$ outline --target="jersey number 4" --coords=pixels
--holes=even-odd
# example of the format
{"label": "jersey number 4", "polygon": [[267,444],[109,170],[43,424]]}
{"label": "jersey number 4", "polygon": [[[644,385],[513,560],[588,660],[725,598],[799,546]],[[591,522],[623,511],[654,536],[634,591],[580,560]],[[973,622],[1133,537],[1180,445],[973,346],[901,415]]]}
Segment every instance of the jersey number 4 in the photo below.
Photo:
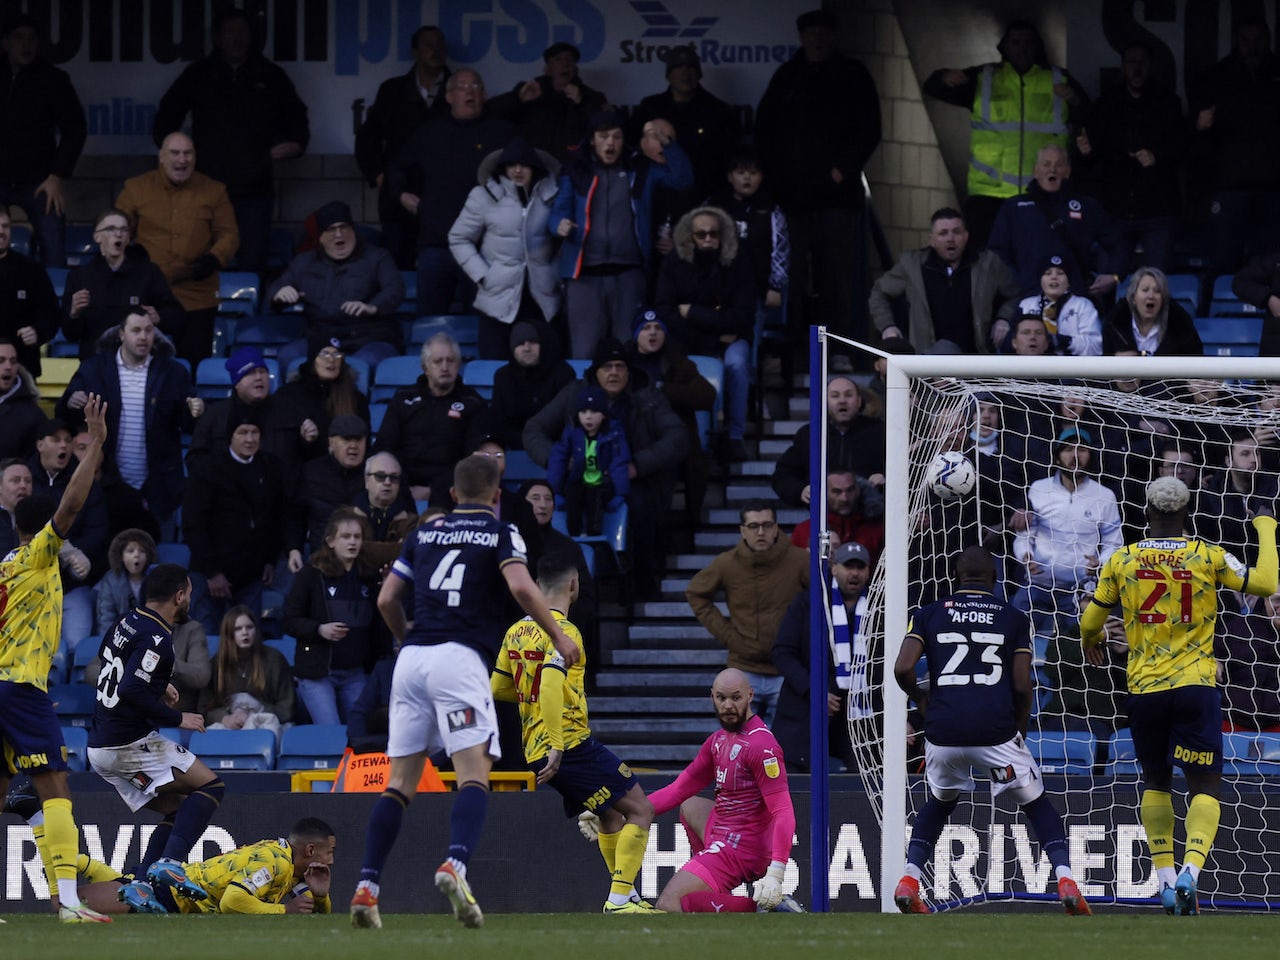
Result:
{"label": "jersey number 4", "polygon": [[462,588],[466,570],[466,563],[454,563],[461,554],[460,550],[454,549],[447,552],[437,565],[429,579],[429,589],[445,591],[447,595],[446,603],[448,607],[456,607],[460,606]]}
{"label": "jersey number 4", "polygon": [[1179,615],[1178,622],[1190,624],[1192,615],[1192,572],[1188,570],[1161,570],[1146,568],[1140,568],[1136,571],[1138,580],[1150,580],[1157,581],[1152,587],[1151,591],[1140,606],[1137,619],[1142,624],[1157,624],[1166,622],[1168,618],[1164,613],[1153,612],[1154,607],[1169,590],[1169,579],[1178,581],[1179,593]]}
{"label": "jersey number 4", "polygon": [[[976,631],[969,634],[954,632],[937,633],[936,640],[939,644],[952,645],[956,648],[943,668],[941,674],[934,682],[938,686],[959,686],[971,683],[979,685],[996,685],[1003,676],[1003,664],[1000,655],[1005,638],[1003,634]],[[968,656],[972,644],[980,649],[981,663],[990,668],[982,673],[959,672]]]}

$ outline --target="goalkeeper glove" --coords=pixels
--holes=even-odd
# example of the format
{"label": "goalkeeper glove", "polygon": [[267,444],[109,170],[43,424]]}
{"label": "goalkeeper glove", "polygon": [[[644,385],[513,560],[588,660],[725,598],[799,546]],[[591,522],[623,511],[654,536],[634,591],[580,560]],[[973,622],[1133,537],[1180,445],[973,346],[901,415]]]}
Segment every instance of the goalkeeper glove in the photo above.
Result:
{"label": "goalkeeper glove", "polygon": [[785,870],[785,863],[777,861],[772,861],[765,876],[755,884],[753,898],[761,910],[766,912],[771,911],[780,904],[784,896],[781,885]]}
{"label": "goalkeeper glove", "polygon": [[578,827],[585,839],[591,842],[597,842],[601,829],[601,822],[599,817],[590,811],[585,811],[578,816]]}

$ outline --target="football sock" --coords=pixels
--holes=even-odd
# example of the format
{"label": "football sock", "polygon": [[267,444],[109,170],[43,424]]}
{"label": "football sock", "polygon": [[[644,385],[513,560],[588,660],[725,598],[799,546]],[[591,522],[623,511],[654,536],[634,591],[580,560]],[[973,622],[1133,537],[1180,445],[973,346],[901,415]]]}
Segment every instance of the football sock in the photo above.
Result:
{"label": "football sock", "polygon": [[1186,817],[1186,844],[1184,858],[1184,868],[1194,868],[1193,879],[1197,877],[1199,869],[1204,867],[1219,825],[1220,815],[1220,804],[1216,798],[1206,794],[1195,794],[1190,801]]}
{"label": "football sock", "polygon": [[931,795],[917,814],[913,827],[907,853],[908,862],[922,868],[929,862],[934,848],[948,819],[958,804],[958,798],[948,801],[943,801]]}
{"label": "football sock", "polygon": [[613,876],[616,864],[616,853],[620,832],[608,833],[602,833],[597,836],[600,852],[605,862],[609,875]]}
{"label": "football sock", "polygon": [[29,822],[49,888],[51,892],[55,891],[57,886],[57,879],[54,873],[45,836],[44,816],[42,810],[37,816],[33,816]]}
{"label": "football sock", "polygon": [[465,866],[479,842],[485,821],[489,792],[486,786],[473,781],[460,786],[451,811],[449,857],[456,860]]}
{"label": "football sock", "polygon": [[[1140,807],[1140,818],[1146,834],[1154,866],[1158,871],[1163,868],[1173,869],[1175,865],[1173,839],[1175,819],[1171,794],[1167,792],[1148,789],[1143,792]],[[1214,825],[1215,831],[1217,823],[1215,815]]]}
{"label": "football sock", "polygon": [[648,831],[633,823],[624,824],[618,834],[615,867],[612,873],[611,893],[628,898],[633,887],[636,875],[642,866],[648,840]]}
{"label": "football sock", "polygon": [[[175,820],[175,813],[169,813],[157,824],[150,837],[146,848],[140,861],[135,868],[130,870],[136,877],[145,878],[146,870],[159,859],[163,856],[169,838],[172,832]],[[186,860],[186,852],[177,859]]]}
{"label": "football sock", "polygon": [[43,802],[45,818],[45,841],[56,882],[60,905],[66,907],[76,907],[81,904],[77,891],[76,864],[79,842],[78,830],[73,817],[71,800],[66,798],[53,798]]}
{"label": "football sock", "polygon": [[682,911],[688,913],[757,913],[757,906],[754,900],[749,897],[722,894],[707,890],[708,891],[696,891],[685,896],[680,901]]}
{"label": "football sock", "polygon": [[109,881],[117,881],[122,879],[119,871],[115,870],[109,865],[93,859],[86,854],[77,854],[77,878],[87,883],[93,883]]}
{"label": "football sock", "polygon": [[908,861],[905,865],[904,870],[904,876],[912,878],[918,882],[923,879],[923,872],[921,866]]}
{"label": "football sock", "polygon": [[177,809],[170,834],[164,845],[162,857],[185,862],[193,847],[206,828],[221,802],[225,793],[225,784],[216,777],[185,797]]}
{"label": "football sock", "polygon": [[1045,854],[1056,868],[1066,868],[1069,876],[1070,859],[1068,846],[1061,817],[1047,795],[1042,793],[1038,798],[1022,806],[1030,822],[1033,831]]}
{"label": "football sock", "polygon": [[394,789],[387,789],[380,797],[371,811],[366,830],[365,850],[359,880],[377,883],[380,879],[380,874],[401,827],[404,812],[409,802],[405,795]]}

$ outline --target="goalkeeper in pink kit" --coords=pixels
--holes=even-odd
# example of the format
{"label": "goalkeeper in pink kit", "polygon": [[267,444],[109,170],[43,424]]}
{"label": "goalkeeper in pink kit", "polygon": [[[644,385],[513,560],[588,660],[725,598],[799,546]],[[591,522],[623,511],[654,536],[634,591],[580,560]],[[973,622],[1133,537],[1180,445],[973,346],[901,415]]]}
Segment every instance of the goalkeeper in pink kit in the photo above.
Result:
{"label": "goalkeeper in pink kit", "polygon": [[[692,858],[670,879],[655,906],[667,912],[751,912],[772,910],[785,900],[781,884],[794,839],[795,821],[782,752],[770,729],[751,710],[752,691],[747,677],[737,669],[723,670],[712,685],[712,700],[722,729],[706,739],[697,756],[674,782],[649,796],[658,815],[678,807],[692,847]],[[746,881],[755,881],[754,898],[733,896],[730,891]],[[714,802],[695,795],[715,784]]]}

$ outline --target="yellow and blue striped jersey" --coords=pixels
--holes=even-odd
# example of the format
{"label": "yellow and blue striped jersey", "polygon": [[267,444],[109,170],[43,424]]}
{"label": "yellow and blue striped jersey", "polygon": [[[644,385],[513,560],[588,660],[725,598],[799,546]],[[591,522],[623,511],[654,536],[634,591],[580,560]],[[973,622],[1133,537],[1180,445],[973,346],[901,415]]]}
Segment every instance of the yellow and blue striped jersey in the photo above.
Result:
{"label": "yellow and blue striped jersey", "polygon": [[[292,850],[286,838],[262,841],[232,850],[228,853],[199,862],[185,864],[186,876],[209,894],[207,900],[193,901],[180,896],[173,898],[183,913],[245,913],[249,912],[284,913],[283,902],[296,883]],[[237,894],[245,893],[263,905],[263,910],[243,909],[243,895],[241,909],[236,909]],[[317,901],[317,912],[322,912],[322,901]]]}
{"label": "yellow and blue striped jersey", "polygon": [[17,548],[0,562],[0,680],[30,684],[45,692],[53,656],[58,647],[62,626],[63,591],[58,555],[64,541],[49,522],[28,543]]}
{"label": "yellow and blue striped jersey", "polygon": [[1121,603],[1129,649],[1127,671],[1129,692],[1139,694],[1192,685],[1214,686],[1215,678],[1213,643],[1218,606],[1217,586],[1241,591],[1247,582],[1248,571],[1244,564],[1227,550],[1191,537],[1149,538],[1126,545],[1112,555],[1101,570],[1094,599],[1102,608]]}
{"label": "yellow and blue striped jersey", "polygon": [[[559,612],[553,610],[560,628],[578,647],[578,660],[566,671],[564,661],[546,632],[529,616],[512,625],[506,633],[494,667],[495,694],[502,698],[501,684],[518,704],[522,725],[523,750],[527,762],[532,763],[542,758],[553,748],[567,750],[581,743],[590,736],[585,688],[585,651],[580,631]],[[560,706],[559,738],[548,729],[544,709],[548,703]],[[543,687],[550,671],[559,671],[561,682],[555,684],[555,690],[562,690],[562,697],[547,697]]]}

